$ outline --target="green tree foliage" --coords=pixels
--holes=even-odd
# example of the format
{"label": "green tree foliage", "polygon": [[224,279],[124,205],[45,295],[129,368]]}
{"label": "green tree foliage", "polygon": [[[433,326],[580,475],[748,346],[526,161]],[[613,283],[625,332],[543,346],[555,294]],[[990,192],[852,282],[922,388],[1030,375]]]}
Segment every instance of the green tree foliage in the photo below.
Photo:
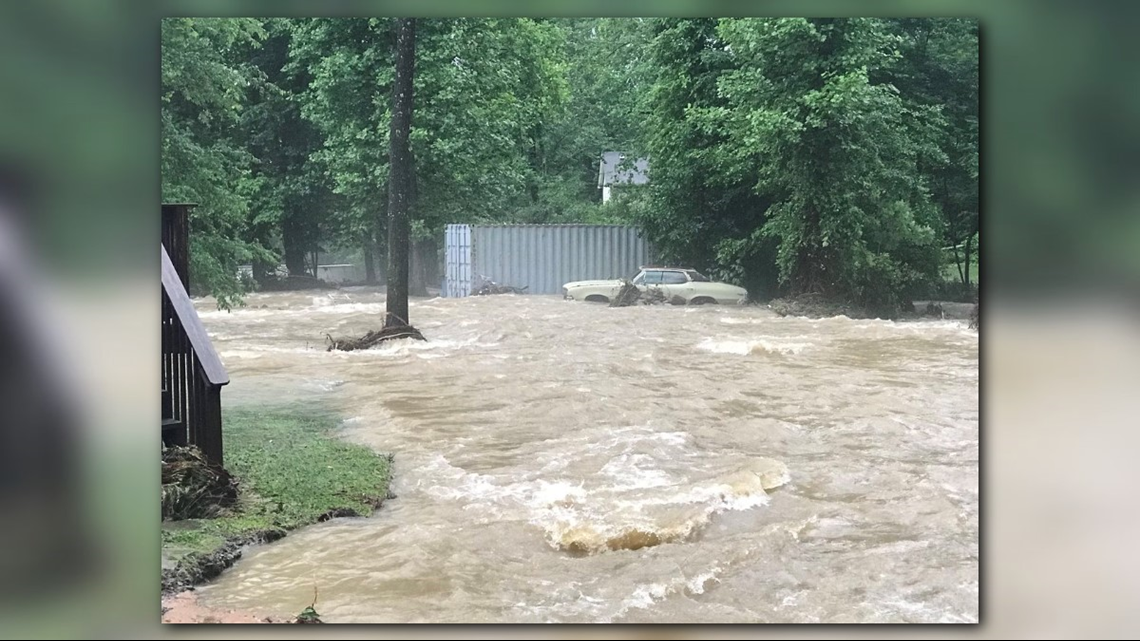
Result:
{"label": "green tree foliage", "polygon": [[657,20],[650,47],[655,79],[645,95],[648,124],[646,138],[650,159],[651,199],[635,211],[635,218],[667,259],[709,271],[722,278],[743,283],[756,297],[773,293],[776,285],[774,243],[753,233],[765,224],[769,200],[754,188],[757,176],[745,143],[742,147],[726,121],[732,110],[728,99],[718,88],[721,78],[737,69],[740,63],[727,49],[727,43],[719,36],[716,18]]}
{"label": "green tree foliage", "polygon": [[270,255],[254,243],[244,240],[251,197],[258,189],[258,181],[251,169],[255,157],[239,143],[239,126],[247,100],[247,91],[256,76],[255,69],[238,55],[265,37],[258,20],[171,18],[162,22],[161,102],[162,197],[165,202],[193,202],[199,205],[191,214],[191,285],[216,295],[220,306],[227,307],[239,299],[243,289],[237,275],[239,265],[258,258],[269,259]]}
{"label": "green tree foliage", "polygon": [[895,65],[884,72],[883,78],[899,88],[906,100],[937,110],[940,117],[933,121],[933,138],[941,153],[927,158],[920,168],[927,183],[932,200],[941,211],[944,227],[943,244],[954,248],[964,246],[962,252],[954,251],[962,284],[969,285],[970,258],[980,226],[979,213],[978,151],[979,147],[979,57],[977,20],[914,18],[890,21],[888,26],[897,37],[901,56]]}
{"label": "green tree foliage", "polygon": [[362,238],[373,242],[381,236],[387,214],[387,192],[389,101],[393,71],[395,43],[390,21],[379,19],[312,19],[295,23],[288,68],[291,73],[306,75],[309,81],[300,98],[301,115],[321,134],[322,143],[310,156],[309,161],[322,168],[330,178],[334,191],[344,198],[340,206],[329,215],[330,236],[342,244],[360,243]]}
{"label": "green tree foliage", "polygon": [[720,109],[709,116],[726,125],[739,151],[731,160],[743,159],[758,171],[757,191],[773,199],[766,224],[755,233],[779,239],[777,261],[781,279],[795,293],[823,293],[889,312],[898,307],[909,288],[937,276],[940,263],[936,236],[916,162],[923,151],[922,138],[909,125],[937,115],[911,107],[891,84],[871,82],[870,73],[893,62],[896,42],[875,19],[751,19],[723,21],[717,31],[743,64],[720,80],[718,86],[734,109]]}
{"label": "green tree foliage", "polygon": [[323,138],[315,127],[301,115],[301,104],[308,81],[306,70],[289,65],[289,51],[294,30],[292,20],[270,19],[263,24],[267,37],[259,46],[251,47],[248,56],[257,73],[249,105],[244,112],[241,124],[245,147],[256,159],[253,165],[258,187],[250,202],[249,233],[251,242],[274,249],[282,255],[291,275],[306,273],[306,256],[319,249],[323,237],[330,231],[328,220],[335,206],[329,174],[319,162],[309,162],[310,156],[322,148]]}
{"label": "green tree foliage", "polygon": [[[411,142],[415,163],[413,215],[421,234],[436,234],[446,222],[461,220],[508,220],[528,196],[536,168],[532,161],[542,123],[561,106],[565,89],[554,62],[561,33],[551,24],[527,19],[453,19],[422,21],[418,29],[415,83],[416,106]],[[386,156],[390,108],[386,100],[391,90],[394,46],[389,20],[318,19],[298,30],[294,53],[295,64],[306,66],[313,77],[302,112],[325,134],[324,148],[318,155],[335,178],[336,190],[347,198],[353,213],[344,220],[351,238],[384,215],[388,168]]]}
{"label": "green tree foliage", "polygon": [[[784,290],[792,294],[820,293],[892,315],[926,284],[939,277],[943,220],[931,195],[936,169],[969,165],[969,153],[951,147],[944,102],[901,89],[889,81],[899,73],[903,50],[914,45],[901,25],[874,19],[784,19],[667,20],[659,22],[653,46],[657,75],[650,95],[653,125],[650,137],[654,207],[641,222],[671,257],[687,261],[708,260],[719,272],[764,292],[775,274]],[[970,100],[969,82],[957,89],[962,104]],[[960,39],[956,46],[965,51],[969,39]]]}

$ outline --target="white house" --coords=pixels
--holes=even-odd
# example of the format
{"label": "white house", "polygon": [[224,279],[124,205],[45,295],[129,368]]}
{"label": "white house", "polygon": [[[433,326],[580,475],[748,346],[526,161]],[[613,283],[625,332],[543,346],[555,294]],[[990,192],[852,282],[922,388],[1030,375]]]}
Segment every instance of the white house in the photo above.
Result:
{"label": "white house", "polygon": [[623,152],[610,151],[602,154],[599,170],[598,186],[602,191],[602,203],[608,202],[611,197],[611,187],[625,185],[642,185],[648,183],[649,158],[631,160]]}

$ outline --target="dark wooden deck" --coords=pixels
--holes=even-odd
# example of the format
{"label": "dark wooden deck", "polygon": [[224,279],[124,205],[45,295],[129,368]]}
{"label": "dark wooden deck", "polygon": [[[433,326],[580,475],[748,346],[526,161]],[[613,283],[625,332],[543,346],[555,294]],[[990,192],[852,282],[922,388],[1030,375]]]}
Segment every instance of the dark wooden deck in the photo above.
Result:
{"label": "dark wooden deck", "polygon": [[[188,206],[163,207],[163,242],[161,247],[162,399],[162,440],[167,445],[196,445],[208,459],[220,465],[223,461],[223,448],[220,391],[229,381],[228,375],[188,295],[188,248],[185,222]],[[168,242],[176,249],[173,255],[168,249]]]}

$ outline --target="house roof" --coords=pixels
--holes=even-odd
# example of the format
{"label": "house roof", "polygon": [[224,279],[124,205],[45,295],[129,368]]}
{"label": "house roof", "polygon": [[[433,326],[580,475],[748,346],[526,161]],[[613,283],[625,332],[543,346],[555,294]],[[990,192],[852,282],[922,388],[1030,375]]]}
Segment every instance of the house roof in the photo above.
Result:
{"label": "house roof", "polygon": [[649,182],[648,173],[649,165],[648,158],[641,158],[633,161],[624,153],[615,151],[603,152],[599,168],[599,188],[621,184],[645,184]]}

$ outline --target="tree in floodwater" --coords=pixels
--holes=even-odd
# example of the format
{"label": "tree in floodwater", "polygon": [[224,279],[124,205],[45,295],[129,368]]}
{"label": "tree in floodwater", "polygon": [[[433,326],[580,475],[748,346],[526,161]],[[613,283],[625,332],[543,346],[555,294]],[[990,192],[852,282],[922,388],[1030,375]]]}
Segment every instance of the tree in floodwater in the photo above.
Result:
{"label": "tree in floodwater", "polygon": [[391,115],[389,131],[389,157],[387,231],[388,238],[387,311],[382,330],[369,332],[359,339],[336,339],[329,335],[329,350],[349,351],[370,348],[381,342],[398,338],[411,338],[426,340],[408,321],[410,225],[409,218],[410,202],[414,186],[413,160],[409,143],[413,108],[413,76],[415,64],[416,19],[396,19],[395,24],[396,37],[395,58],[395,73],[391,97]]}
{"label": "tree in floodwater", "polygon": [[414,18],[404,18],[396,21],[397,38],[396,43],[395,79],[393,86],[389,152],[388,258],[387,285],[387,314],[384,327],[408,326],[409,246],[410,242],[409,203],[412,184],[412,158],[409,145],[413,104],[413,79],[415,60],[415,36],[416,22]]}

